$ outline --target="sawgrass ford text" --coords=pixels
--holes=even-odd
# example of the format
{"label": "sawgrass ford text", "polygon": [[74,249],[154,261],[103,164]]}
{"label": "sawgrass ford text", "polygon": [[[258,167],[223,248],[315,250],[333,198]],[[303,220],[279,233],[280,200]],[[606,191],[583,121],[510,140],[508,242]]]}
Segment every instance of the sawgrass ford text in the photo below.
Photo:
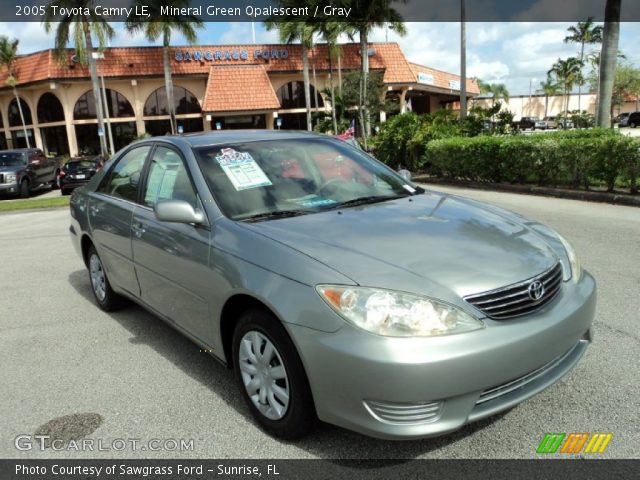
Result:
{"label": "sawgrass ford text", "polygon": [[159,466],[143,465],[114,464],[106,466],[97,465],[93,466],[87,465],[61,465],[55,463],[49,467],[42,465],[31,465],[15,464],[15,478],[19,476],[48,475],[64,477],[74,475],[81,475],[91,478],[122,476],[134,476],[138,478],[170,476],[177,475],[191,478],[200,477],[208,472],[216,475],[227,476],[231,475],[235,476],[254,477],[280,475],[279,468],[273,464],[267,464],[266,468],[253,465],[228,465],[220,463],[213,468],[206,468],[202,465],[184,465],[180,464]]}
{"label": "sawgrass ford text", "polygon": [[[348,17],[351,12],[351,8],[338,8],[330,5],[322,6],[315,6],[313,10],[309,7],[278,7],[274,6],[260,7],[249,5],[242,7],[217,7],[213,5],[192,7],[176,7],[169,5],[162,5],[159,13],[164,16],[186,16],[191,15],[199,17],[249,17],[253,18],[270,17],[295,17],[299,18],[312,16],[317,17],[321,16],[328,17]],[[54,17],[70,18],[80,15],[88,16],[93,15],[105,17],[150,17],[151,12],[148,6],[144,5],[125,7],[113,7],[98,5],[90,7],[68,7],[56,5],[43,6],[45,5],[36,6],[16,5],[16,17],[28,17],[45,16],[48,8]]]}

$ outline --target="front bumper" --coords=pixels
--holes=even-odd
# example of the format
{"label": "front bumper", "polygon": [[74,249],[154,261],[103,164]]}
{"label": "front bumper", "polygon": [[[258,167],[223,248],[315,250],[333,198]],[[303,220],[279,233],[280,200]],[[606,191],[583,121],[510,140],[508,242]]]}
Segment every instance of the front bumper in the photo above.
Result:
{"label": "front bumper", "polygon": [[6,183],[4,184],[0,184],[0,195],[5,194],[14,195],[18,193],[19,191],[19,185],[16,183]]}
{"label": "front bumper", "polygon": [[348,324],[333,335],[290,324],[286,325],[297,345],[308,375],[318,415],[321,420],[372,436],[390,439],[409,439],[441,435],[458,429],[465,424],[506,410],[555,383],[576,365],[591,340],[591,325],[595,314],[596,288],[594,279],[586,271],[579,283],[565,282],[561,291],[553,301],[534,314],[502,321],[484,320],[488,328],[464,334],[427,338],[389,338],[366,333]]}

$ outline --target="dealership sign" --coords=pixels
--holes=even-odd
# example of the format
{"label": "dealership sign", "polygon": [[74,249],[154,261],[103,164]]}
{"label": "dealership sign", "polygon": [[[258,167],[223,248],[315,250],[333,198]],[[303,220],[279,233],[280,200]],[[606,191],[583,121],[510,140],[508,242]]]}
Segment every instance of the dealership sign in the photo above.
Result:
{"label": "dealership sign", "polygon": [[419,83],[431,85],[435,84],[434,83],[434,76],[430,74],[419,72],[417,78]]}
{"label": "dealership sign", "polygon": [[245,49],[211,50],[180,51],[176,52],[174,57],[176,61],[180,62],[191,61],[210,61],[248,60],[250,57],[254,60],[285,59],[290,55],[287,49],[279,48],[271,49],[255,49],[251,52]]}

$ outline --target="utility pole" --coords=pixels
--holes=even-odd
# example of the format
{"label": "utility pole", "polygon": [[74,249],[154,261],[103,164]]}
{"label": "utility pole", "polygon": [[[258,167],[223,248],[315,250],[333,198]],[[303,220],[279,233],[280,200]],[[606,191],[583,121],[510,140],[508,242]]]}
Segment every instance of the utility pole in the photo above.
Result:
{"label": "utility pole", "polygon": [[466,118],[467,114],[467,102],[466,79],[466,15],[465,0],[461,0],[461,70],[460,93],[460,119],[462,120]]}

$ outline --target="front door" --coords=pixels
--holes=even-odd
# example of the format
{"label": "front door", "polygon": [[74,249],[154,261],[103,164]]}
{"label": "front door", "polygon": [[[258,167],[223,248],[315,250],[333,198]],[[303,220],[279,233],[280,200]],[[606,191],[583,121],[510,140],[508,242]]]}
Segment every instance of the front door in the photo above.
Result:
{"label": "front door", "polygon": [[166,146],[157,146],[152,155],[141,203],[134,212],[132,227],[133,258],[141,289],[141,297],[144,302],[204,342],[210,343],[213,332],[209,314],[208,302],[211,286],[208,263],[210,229],[206,226],[163,222],[156,219],[153,209],[156,203],[165,200],[185,200],[195,208],[202,208],[183,159],[178,151]]}

